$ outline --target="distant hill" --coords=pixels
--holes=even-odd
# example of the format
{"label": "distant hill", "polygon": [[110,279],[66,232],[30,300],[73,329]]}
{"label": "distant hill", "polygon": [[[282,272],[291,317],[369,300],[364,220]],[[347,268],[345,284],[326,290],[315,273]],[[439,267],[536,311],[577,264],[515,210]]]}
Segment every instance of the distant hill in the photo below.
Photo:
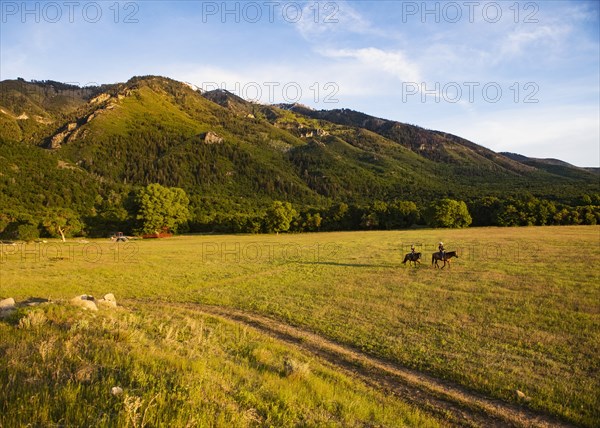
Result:
{"label": "distant hill", "polygon": [[543,170],[555,175],[571,178],[586,180],[590,179],[590,173],[596,174],[600,173],[600,168],[584,168],[578,167],[566,162],[556,159],[548,158],[550,159],[531,158],[519,154],[507,152],[501,152],[502,155],[521,163],[538,169]]}
{"label": "distant hill", "polygon": [[560,200],[584,193],[597,192],[597,173],[558,161],[540,160],[507,153],[498,153],[454,135],[375,117],[347,109],[317,111],[301,105],[263,105],[249,102],[226,91],[219,90],[203,93],[188,84],[157,76],[132,77],[128,82],[83,88],[50,81],[7,80],[0,82],[0,209],[7,211],[16,209],[31,210],[62,206],[75,209],[83,215],[93,216],[99,206],[114,200],[124,201],[130,190],[153,182],[184,188],[190,196],[197,217],[213,209],[231,212],[251,212],[276,199],[291,201],[297,206],[327,207],[337,202],[362,203],[399,199],[426,201],[446,196],[469,199],[490,195],[508,196],[526,192],[536,196]]}

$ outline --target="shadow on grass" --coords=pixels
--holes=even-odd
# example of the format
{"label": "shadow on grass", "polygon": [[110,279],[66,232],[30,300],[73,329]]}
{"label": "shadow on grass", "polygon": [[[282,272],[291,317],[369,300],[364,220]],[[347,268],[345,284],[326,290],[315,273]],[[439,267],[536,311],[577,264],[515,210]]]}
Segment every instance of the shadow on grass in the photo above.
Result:
{"label": "shadow on grass", "polygon": [[377,264],[355,263],[343,263],[337,262],[317,261],[312,262],[297,262],[298,264],[315,265],[325,265],[345,267],[369,268],[401,268],[403,265],[383,264]]}

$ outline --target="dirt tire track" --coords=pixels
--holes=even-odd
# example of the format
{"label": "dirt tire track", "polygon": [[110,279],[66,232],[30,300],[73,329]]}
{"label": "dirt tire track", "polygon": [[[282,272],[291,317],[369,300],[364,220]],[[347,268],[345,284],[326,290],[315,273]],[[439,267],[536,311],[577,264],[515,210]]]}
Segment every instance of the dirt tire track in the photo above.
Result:
{"label": "dirt tire track", "polygon": [[456,385],[384,360],[369,356],[355,349],[334,342],[309,331],[280,322],[270,318],[226,307],[186,303],[176,304],[168,303],[168,305],[187,309],[193,312],[199,312],[249,326],[269,336],[293,345],[303,351],[316,356],[344,372],[360,379],[367,384],[394,394],[404,401],[453,425],[478,427],[574,427],[556,418],[517,405],[489,398]]}

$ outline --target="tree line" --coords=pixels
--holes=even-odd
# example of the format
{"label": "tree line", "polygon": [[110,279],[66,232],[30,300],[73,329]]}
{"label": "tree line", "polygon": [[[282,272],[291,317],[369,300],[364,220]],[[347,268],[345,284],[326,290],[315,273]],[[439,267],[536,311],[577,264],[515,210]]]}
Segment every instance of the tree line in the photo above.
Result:
{"label": "tree line", "polygon": [[155,233],[167,230],[174,233],[268,233],[404,229],[418,226],[440,228],[462,228],[471,226],[600,225],[600,195],[582,195],[575,207],[529,195],[518,198],[502,198],[491,196],[465,201],[448,198],[437,199],[427,203],[404,200],[376,201],[366,204],[339,202],[326,207],[300,207],[286,201],[272,201],[262,208],[241,210],[221,205],[212,210],[210,206],[196,207],[183,189],[151,184],[124,195],[113,191],[105,198],[98,196],[91,215],[81,215],[74,210],[65,208],[47,209],[40,213],[4,212],[0,214],[0,236],[4,239],[34,240],[43,237],[67,238],[77,236],[104,237],[117,231],[139,235]]}

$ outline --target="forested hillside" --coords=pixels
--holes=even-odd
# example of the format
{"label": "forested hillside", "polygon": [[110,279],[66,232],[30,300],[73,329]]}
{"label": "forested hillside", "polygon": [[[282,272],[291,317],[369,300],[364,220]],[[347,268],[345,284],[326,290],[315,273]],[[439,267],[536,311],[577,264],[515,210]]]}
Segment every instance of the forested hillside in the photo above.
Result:
{"label": "forested hillside", "polygon": [[271,230],[265,218],[275,201],[289,201],[292,219],[289,230],[305,230],[408,227],[414,224],[432,224],[433,205],[444,199],[466,202],[474,225],[561,224],[598,222],[599,176],[592,171],[568,165],[497,153],[456,136],[370,116],[350,110],[315,111],[300,105],[263,105],[251,103],[223,90],[203,93],[183,83],[159,76],[136,77],[124,83],[82,88],[51,81],[0,81],[0,230],[6,238],[19,237],[18,229],[53,235],[57,223],[71,224],[70,234],[104,235],[113,230],[133,231],[136,227],[136,191],[153,183],[182,189],[189,195],[191,216],[188,231],[254,232]]}

